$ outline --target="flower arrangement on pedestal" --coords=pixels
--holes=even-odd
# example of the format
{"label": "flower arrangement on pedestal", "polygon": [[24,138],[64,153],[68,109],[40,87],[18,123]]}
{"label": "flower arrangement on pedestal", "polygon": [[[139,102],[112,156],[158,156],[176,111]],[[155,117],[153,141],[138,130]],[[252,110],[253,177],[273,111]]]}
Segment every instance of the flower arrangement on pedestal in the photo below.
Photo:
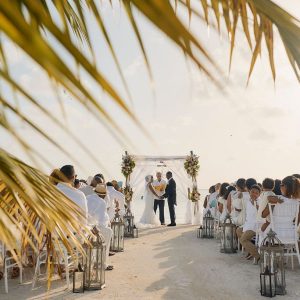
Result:
{"label": "flower arrangement on pedestal", "polygon": [[199,157],[196,155],[191,151],[191,153],[189,156],[188,155],[184,164],[184,167],[187,173],[192,178],[193,182],[196,178],[198,174],[200,167],[199,161]]}
{"label": "flower arrangement on pedestal", "polygon": [[132,189],[130,186],[130,176],[133,171],[133,170],[135,167],[135,162],[132,156],[129,155],[126,150],[124,157],[123,155],[122,160],[121,171],[124,176],[126,180],[124,191],[125,199],[128,209],[130,209],[130,202],[132,201],[133,193]]}
{"label": "flower arrangement on pedestal", "polygon": [[125,176],[126,180],[129,178],[131,173],[132,173],[135,166],[135,163],[132,157],[133,156],[128,155],[126,151],[125,154],[122,158],[122,167],[121,171],[124,176]]}
{"label": "flower arrangement on pedestal", "polygon": [[196,202],[200,200],[200,194],[197,189],[197,187],[193,187],[193,188],[191,192],[189,188],[188,191],[189,189],[189,198],[192,202]]}
{"label": "flower arrangement on pedestal", "polygon": [[132,201],[133,193],[132,188],[129,186],[125,186],[124,190],[125,200],[126,204],[130,203]]}
{"label": "flower arrangement on pedestal", "polygon": [[191,177],[193,185],[192,188],[192,192],[189,188],[188,191],[188,198],[193,202],[198,202],[200,199],[200,194],[197,189],[197,180],[196,178],[198,174],[200,167],[199,161],[199,157],[196,155],[191,151],[189,157],[188,155],[184,163],[184,167],[189,177],[190,176]]}

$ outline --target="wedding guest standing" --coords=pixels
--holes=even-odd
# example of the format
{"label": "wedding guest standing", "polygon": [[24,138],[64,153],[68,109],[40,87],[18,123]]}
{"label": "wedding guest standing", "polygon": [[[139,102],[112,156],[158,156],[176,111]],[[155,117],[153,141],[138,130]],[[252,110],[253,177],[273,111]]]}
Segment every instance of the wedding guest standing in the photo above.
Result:
{"label": "wedding guest standing", "polygon": [[[156,180],[154,180],[152,184],[158,196],[161,197],[165,194],[166,185],[167,185],[165,180],[162,179],[162,174],[161,172],[157,172],[156,175]],[[159,208],[159,217],[161,225],[165,225],[164,208],[165,202],[164,198],[156,199],[154,201],[154,211],[156,215],[157,208]]]}
{"label": "wedding guest standing", "polygon": [[177,206],[176,193],[176,183],[174,179],[173,178],[172,172],[168,171],[166,174],[168,181],[166,188],[165,193],[162,197],[163,198],[167,198],[168,200],[169,211],[171,223],[167,226],[176,226],[175,206],[176,204]]}

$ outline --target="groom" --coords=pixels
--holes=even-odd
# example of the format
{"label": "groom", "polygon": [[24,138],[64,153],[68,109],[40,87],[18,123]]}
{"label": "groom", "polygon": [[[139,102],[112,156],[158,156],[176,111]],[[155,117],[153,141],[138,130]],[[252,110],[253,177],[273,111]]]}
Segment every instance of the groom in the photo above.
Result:
{"label": "groom", "polygon": [[168,171],[166,174],[167,180],[168,178],[168,183],[166,187],[165,194],[160,198],[166,198],[168,199],[168,203],[170,216],[171,222],[168,226],[176,226],[175,215],[175,205],[177,205],[176,198],[176,183],[172,176],[172,172]]}

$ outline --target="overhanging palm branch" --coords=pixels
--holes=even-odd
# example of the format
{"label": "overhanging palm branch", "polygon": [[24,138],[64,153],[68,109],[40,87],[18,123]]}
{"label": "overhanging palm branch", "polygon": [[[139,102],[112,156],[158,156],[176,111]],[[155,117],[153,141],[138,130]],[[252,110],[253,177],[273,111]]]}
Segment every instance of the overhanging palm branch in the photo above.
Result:
{"label": "overhanging palm branch", "polygon": [[[13,92],[21,101],[30,103],[69,134],[71,134],[64,124],[53,115],[32,92],[21,86],[13,76],[6,58],[7,54],[3,42],[4,38],[9,40],[21,49],[39,65],[59,89],[64,89],[79,103],[105,125],[121,144],[131,141],[118,126],[101,101],[82,81],[79,74],[83,73],[109,96],[108,100],[117,104],[127,116],[140,125],[129,104],[131,97],[113,45],[102,15],[101,1],[83,0],[10,0],[0,2],[0,31],[2,35],[0,42],[0,77],[3,84],[12,87]],[[211,25],[210,13],[214,14],[218,29],[227,31],[230,43],[230,65],[236,40],[236,30],[240,23],[252,53],[249,73],[250,77],[258,55],[261,53],[262,41],[265,40],[274,81],[276,76],[274,58],[274,27],[278,30],[295,74],[300,79],[299,69],[300,65],[300,22],[270,0],[177,0],[173,1],[151,0],[121,0],[131,25],[140,45],[151,79],[152,77],[151,67],[136,18],[137,12],[146,18],[183,51],[184,55],[194,62],[217,86],[222,86],[218,77],[219,70],[216,63],[199,40],[189,30],[188,23],[177,16],[176,9],[186,9],[190,20],[196,16]],[[25,236],[31,234],[38,237],[30,218],[34,215],[49,229],[54,230],[68,243],[62,230],[69,224],[76,229],[77,212],[73,205],[56,191],[48,182],[46,177],[36,170],[22,163],[1,149],[0,154],[1,201],[0,238],[13,247],[14,240],[9,226],[10,222],[18,222],[11,210],[11,203],[28,230],[23,232]],[[2,93],[0,97],[0,126],[19,142],[32,158],[42,154],[35,152],[34,148],[26,138],[19,135],[7,115],[12,114],[18,117],[29,126],[61,150],[66,151],[61,146],[19,109],[12,96]],[[126,91],[126,97],[122,96],[97,66],[94,47],[91,41],[87,18],[95,18],[97,27],[113,57]],[[61,57],[61,47],[66,52],[73,62],[72,66]],[[79,146],[88,152],[77,139]],[[82,43],[88,45],[87,49],[82,47]],[[71,208],[66,210],[66,205]],[[198,10],[201,4],[202,10]]]}
{"label": "overhanging palm branch", "polygon": [[[2,149],[0,149],[0,227],[1,231],[0,235],[0,239],[6,244],[9,249],[18,249],[15,233],[19,230],[23,237],[23,250],[27,244],[36,251],[42,243],[47,232],[51,232],[54,241],[60,239],[69,251],[73,251],[72,245],[81,250],[81,245],[75,237],[73,233],[85,231],[89,232],[85,226],[84,217],[76,205],[56,189],[55,185],[49,184],[48,176],[46,176],[36,169],[31,167],[12,156]],[[20,253],[11,252],[15,255],[20,255]]]}

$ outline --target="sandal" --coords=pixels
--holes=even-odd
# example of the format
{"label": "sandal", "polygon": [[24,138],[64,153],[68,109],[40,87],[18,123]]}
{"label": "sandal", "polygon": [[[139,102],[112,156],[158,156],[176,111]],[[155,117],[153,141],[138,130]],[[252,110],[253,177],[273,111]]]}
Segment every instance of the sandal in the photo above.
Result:
{"label": "sandal", "polygon": [[115,268],[111,265],[110,265],[106,267],[106,270],[109,271],[113,270]]}

